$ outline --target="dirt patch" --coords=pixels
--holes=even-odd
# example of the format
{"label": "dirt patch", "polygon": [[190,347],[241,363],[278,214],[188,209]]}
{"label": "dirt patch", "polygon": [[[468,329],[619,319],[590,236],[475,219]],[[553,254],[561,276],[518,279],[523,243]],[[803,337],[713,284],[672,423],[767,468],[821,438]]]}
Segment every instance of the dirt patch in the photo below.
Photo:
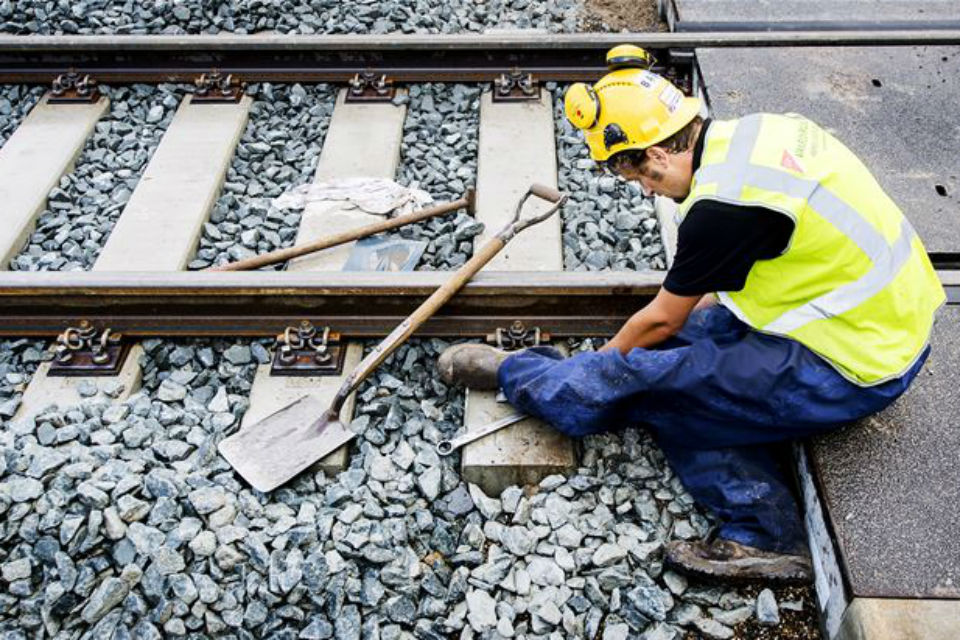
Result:
{"label": "dirt patch", "polygon": [[[790,601],[802,603],[802,611],[795,611],[780,609],[781,624],[774,627],[767,627],[759,624],[756,619],[751,619],[735,627],[735,638],[745,640],[816,640],[821,638],[815,595],[812,587],[782,587],[773,589],[778,602]],[[746,591],[750,596],[756,596],[760,590],[758,586]]]}
{"label": "dirt patch", "polygon": [[624,29],[631,31],[667,31],[667,24],[660,19],[657,0],[584,0],[585,9],[584,28],[588,31],[618,31]]}
{"label": "dirt patch", "polygon": [[[773,587],[778,603],[789,601],[795,603],[802,603],[802,610],[796,611],[781,608],[779,612],[781,620],[779,625],[771,627],[763,626],[754,617],[734,627],[732,640],[820,640],[822,636],[820,631],[815,594],[812,587],[802,586]],[[761,586],[748,586],[743,589],[742,594],[755,598],[761,590]],[[702,635],[688,631],[683,640],[702,640]]]}

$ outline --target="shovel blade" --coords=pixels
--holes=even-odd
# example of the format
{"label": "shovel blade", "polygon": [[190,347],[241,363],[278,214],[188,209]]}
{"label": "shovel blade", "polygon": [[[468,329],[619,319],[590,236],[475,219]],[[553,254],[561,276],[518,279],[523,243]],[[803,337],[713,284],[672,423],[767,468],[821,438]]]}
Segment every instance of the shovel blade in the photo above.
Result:
{"label": "shovel blade", "polygon": [[285,483],[354,438],[355,434],[345,428],[336,416],[329,413],[329,408],[313,396],[305,396],[300,399],[225,439],[219,444],[218,451],[244,479],[258,491],[268,492]]}

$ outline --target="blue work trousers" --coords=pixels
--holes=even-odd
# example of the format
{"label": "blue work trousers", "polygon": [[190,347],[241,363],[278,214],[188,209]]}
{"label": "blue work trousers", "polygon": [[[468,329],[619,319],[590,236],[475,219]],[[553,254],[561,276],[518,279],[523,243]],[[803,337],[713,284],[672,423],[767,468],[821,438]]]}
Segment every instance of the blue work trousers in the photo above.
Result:
{"label": "blue work trousers", "polygon": [[614,350],[579,353],[567,359],[551,347],[532,348],[509,357],[499,369],[499,383],[510,402],[517,408],[541,418],[569,436],[578,436],[646,424],[678,477],[696,501],[720,517],[719,537],[762,549],[788,553],[801,551],[806,543],[802,522],[787,474],[777,460],[785,441],[821,434],[883,409],[904,392],[925,361],[928,351],[902,377],[868,388],[850,382],[821,358],[795,340],[755,332],[720,305],[694,312],[677,335],[653,349],[635,348],[626,355]]}

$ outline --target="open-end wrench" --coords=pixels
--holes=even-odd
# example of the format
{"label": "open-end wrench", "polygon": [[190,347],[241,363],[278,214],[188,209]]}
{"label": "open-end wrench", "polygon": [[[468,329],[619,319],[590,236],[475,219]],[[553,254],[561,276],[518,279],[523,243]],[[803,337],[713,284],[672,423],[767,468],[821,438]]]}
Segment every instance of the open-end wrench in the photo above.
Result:
{"label": "open-end wrench", "polygon": [[441,455],[447,455],[459,448],[469,443],[477,440],[506,427],[516,423],[530,416],[519,413],[514,413],[498,420],[487,424],[452,439],[439,441],[436,446],[436,451]]}

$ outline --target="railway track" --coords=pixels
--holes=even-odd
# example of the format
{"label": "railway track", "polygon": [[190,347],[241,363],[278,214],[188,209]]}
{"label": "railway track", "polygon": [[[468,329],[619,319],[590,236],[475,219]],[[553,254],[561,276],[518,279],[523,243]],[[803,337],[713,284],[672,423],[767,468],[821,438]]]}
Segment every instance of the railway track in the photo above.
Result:
{"label": "railway track", "polygon": [[[104,36],[0,36],[0,81],[26,83],[50,80],[69,70],[108,83],[192,82],[215,69],[239,82],[294,82],[355,83],[357,93],[376,93],[368,81],[384,79],[391,85],[424,82],[472,83],[485,81],[524,97],[507,75],[515,69],[539,83],[592,79],[602,74],[603,51],[625,37],[619,34],[556,34],[537,36],[507,34],[495,37],[463,35],[451,36],[131,36],[120,38]],[[152,324],[153,328],[137,328],[136,320],[175,303],[185,316],[201,317],[213,291],[204,277],[169,272],[169,276],[130,277],[145,286],[131,287],[90,276],[67,275],[64,285],[74,279],[84,290],[81,300],[65,302],[63,287],[52,286],[59,280],[0,275],[0,296],[10,312],[0,327],[12,335],[31,335],[49,335],[56,330],[39,317],[53,317],[59,300],[98,322],[115,319],[125,332],[137,335],[186,334],[210,335],[218,331],[215,320],[185,323],[178,330],[176,321]],[[704,93],[692,51],[698,47],[930,46],[960,43],[960,31],[940,30],[688,34],[684,33],[643,34],[642,40],[658,60],[654,70],[665,73],[689,93]],[[254,305],[232,305],[230,317],[250,316],[243,323],[221,324],[225,332],[274,332],[276,319],[263,324],[262,301],[277,309],[303,305],[305,298],[321,296],[329,309],[331,299],[345,302],[357,295],[385,319],[342,326],[366,336],[385,332],[404,307],[389,298],[423,294],[426,288],[415,280],[405,285],[406,274],[390,274],[385,280],[357,278],[355,289],[330,276],[329,286],[314,286],[298,292],[297,303],[283,302],[282,284],[268,279],[259,285]],[[510,277],[504,289],[470,286],[467,292],[513,300],[520,308],[538,304],[547,296],[555,297],[592,287],[585,298],[604,320],[587,331],[609,332],[631,306],[615,296],[650,295],[656,290],[658,271],[587,278],[557,274],[544,289],[541,273]],[[952,299],[956,299],[953,255],[935,256]],[[217,278],[228,297],[242,293],[225,278]],[[491,324],[476,318],[474,336],[490,332]],[[236,142],[231,129],[222,148],[228,151]],[[157,302],[151,306],[147,289],[156,287]],[[134,270],[135,260],[121,267],[125,271]],[[452,335],[453,329],[437,329],[439,334]],[[567,319],[568,331],[581,335]],[[287,321],[297,316],[272,314]],[[324,324],[325,315],[310,318]],[[397,307],[396,313],[378,310]],[[539,313],[524,314],[528,321]]]}
{"label": "railway track", "polygon": [[[176,577],[202,565],[222,576],[239,566],[266,570],[270,604],[300,606],[306,590],[324,591],[334,604],[316,605],[338,636],[359,633],[361,615],[385,609],[384,622],[429,637],[487,624],[468,620],[493,607],[476,594],[506,583],[503,601],[517,611],[494,613],[527,632],[597,637],[604,625],[638,629],[647,624],[724,637],[715,625],[738,626],[753,614],[753,600],[734,589],[722,593],[663,572],[656,558],[664,537],[703,535],[711,524],[690,502],[650,441],[637,433],[592,439],[582,449],[532,418],[465,448],[456,463],[436,461],[425,452],[440,435],[477,427],[510,412],[493,394],[468,391],[464,398],[434,381],[430,364],[449,339],[495,339],[522,344],[549,337],[571,349],[591,347],[583,339],[610,336],[628,315],[656,293],[671,257],[670,204],[647,205],[646,217],[623,219],[580,209],[587,199],[606,195],[614,211],[637,203],[638,192],[557,166],[576,162],[565,150],[556,104],[563,83],[599,77],[606,48],[628,39],[650,47],[657,67],[691,94],[707,92],[697,67],[696,48],[922,46],[960,45],[960,31],[521,35],[517,36],[0,37],[0,83],[43,83],[69,72],[107,85],[188,84],[219,71],[222,82],[205,87],[230,99],[205,105],[183,85],[170,90],[139,172],[131,172],[129,193],[114,204],[109,224],[77,242],[97,244],[81,271],[57,271],[57,251],[22,251],[35,223],[57,222],[61,175],[89,156],[85,141],[107,117],[122,123],[109,103],[112,89],[70,105],[39,104],[0,150],[0,176],[13,175],[0,190],[14,216],[0,237],[4,269],[23,254],[42,271],[0,271],[0,336],[49,338],[94,327],[92,343],[123,333],[130,355],[115,363],[113,384],[85,374],[55,378],[48,361],[39,366],[9,422],[33,426],[13,433],[51,445],[41,425],[70,426],[77,416],[47,408],[52,399],[79,402],[92,387],[101,402],[96,417],[104,427],[76,440],[85,455],[148,451],[149,465],[125,467],[141,483],[127,488],[99,466],[94,477],[109,493],[147,503],[163,496],[160,476],[175,468],[174,503],[203,529],[161,555],[150,550],[135,513],[103,501],[86,484],[84,503],[101,511],[110,541],[129,540],[145,567]],[[453,248],[428,251],[430,272],[342,272],[349,246],[289,262],[283,272],[221,273],[190,271],[231,256],[205,222],[243,203],[235,162],[260,162],[239,151],[261,141],[245,133],[272,121],[255,122],[257,105],[272,100],[263,83],[325,84],[298,104],[285,93],[283,118],[327,100],[314,122],[324,132],[285,162],[261,163],[258,170],[279,172],[306,162],[310,169],[286,176],[286,186],[358,174],[392,178],[429,159],[408,152],[419,128],[441,127],[426,117],[404,126],[424,101],[418,83],[445,83],[464,92],[476,141],[443,143],[457,131],[427,138],[452,163],[474,169],[478,210],[447,225],[423,225],[416,236],[434,246],[461,231]],[[364,351],[364,339],[384,336],[486,238],[531,181],[589,193],[553,225],[519,239],[428,324],[344,410],[363,435],[319,464],[328,476],[305,477],[273,498],[251,494],[216,457],[212,445],[310,390],[326,403]],[[369,222],[369,216],[331,203],[313,203],[282,225],[268,206],[236,219],[236,233],[276,231],[277,243],[253,240],[242,254],[298,243]],[[350,595],[352,587],[321,585],[318,556],[330,574],[363,583],[372,566],[444,584],[450,605],[420,619],[407,613],[411,586],[387,581],[388,598]],[[321,345],[343,359],[343,369],[308,368],[305,377],[271,375],[269,338],[307,325],[336,337]],[[212,634],[258,620],[261,600],[236,595],[234,605],[173,614]],[[960,275],[946,254],[939,273],[953,305],[960,302]],[[584,270],[615,264],[614,254],[647,250],[636,271]],[[596,237],[592,247],[571,246],[569,238],[585,231]],[[417,523],[392,538],[400,509]],[[625,247],[604,239],[618,229],[637,241]],[[48,616],[48,633],[70,624],[71,615]],[[92,629],[110,616],[96,612],[80,616]],[[540,485],[539,497],[521,497],[515,486]],[[259,526],[251,500],[273,510]],[[422,559],[435,550],[448,559],[416,564],[406,551]],[[603,609],[602,601],[627,600],[620,614]],[[150,527],[170,535],[150,504]],[[548,607],[546,601],[578,598],[576,606]],[[251,625],[262,633],[284,626],[271,614],[267,628]],[[144,587],[150,604],[159,606],[155,587]],[[255,541],[245,545],[236,529],[252,532]],[[326,525],[304,534],[314,516]],[[566,532],[540,536],[536,525]],[[474,153],[474,164],[461,163],[459,153]],[[286,572],[312,577],[301,584]],[[189,591],[178,578],[169,588]],[[430,90],[431,102],[448,94]],[[266,550],[274,534],[283,541]]]}

